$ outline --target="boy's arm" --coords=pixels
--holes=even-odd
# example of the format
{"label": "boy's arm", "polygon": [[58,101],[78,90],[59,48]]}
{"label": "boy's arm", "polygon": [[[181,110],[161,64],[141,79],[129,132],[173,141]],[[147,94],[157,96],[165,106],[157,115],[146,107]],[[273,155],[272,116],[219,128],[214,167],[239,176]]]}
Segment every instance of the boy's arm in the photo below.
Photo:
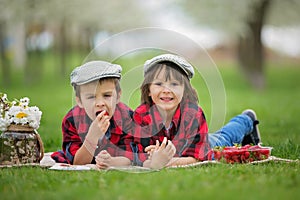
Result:
{"label": "boy's arm", "polygon": [[92,162],[94,155],[95,151],[97,148],[98,139],[93,139],[90,137],[86,136],[86,137],[82,145],[78,150],[75,155],[74,158],[73,164],[76,165],[90,164]]}
{"label": "boy's arm", "polygon": [[75,154],[73,164],[76,165],[90,164],[92,162],[94,155],[95,151],[98,147],[97,148],[98,142],[100,139],[101,141],[110,124],[109,119],[109,117],[104,115],[106,113],[102,112],[96,118],[91,124],[89,127],[88,132],[82,145]]}
{"label": "boy's arm", "polygon": [[168,167],[171,166],[175,166],[186,165],[194,163],[198,162],[197,161],[194,157],[175,157],[173,158],[172,158],[166,166]]}
{"label": "boy's arm", "polygon": [[81,154],[79,151],[79,158],[81,157],[80,155],[87,155],[87,158],[89,161],[89,163],[92,161],[92,158],[89,160],[88,155],[83,149],[85,148],[80,137],[78,132],[79,126],[76,119],[80,119],[79,118],[84,115],[81,113],[81,109],[79,107],[75,107],[69,111],[64,118],[62,122],[63,143],[63,149],[65,156],[70,164],[80,164],[76,161],[78,161],[78,156],[76,159],[76,155],[81,148]]}
{"label": "boy's arm", "polygon": [[73,162],[74,165],[81,165],[88,164],[92,162],[93,156],[85,147],[84,144],[76,153],[74,157],[74,161]]}
{"label": "boy's arm", "polygon": [[[167,163],[165,167],[176,166],[192,164],[192,163],[196,163],[198,161],[193,157],[176,157],[172,158],[169,162],[170,163]],[[143,163],[143,167],[152,168],[151,165],[151,160],[147,159],[149,160],[147,160]]]}
{"label": "boy's arm", "polygon": [[185,134],[182,141],[184,141],[185,145],[184,145],[178,149],[177,150],[180,158],[185,157],[192,157],[196,159],[196,161],[202,161],[207,160],[209,159],[208,155],[210,150],[210,147],[208,139],[208,128],[203,111],[199,108],[199,109],[195,117],[191,116],[195,116],[192,113],[189,117],[193,117],[190,120],[187,120],[188,124],[185,130],[182,130]]}
{"label": "boy's arm", "polygon": [[111,165],[114,166],[128,166],[132,163],[131,162],[128,158],[121,156],[116,156],[118,157],[113,157],[112,160]]}
{"label": "boy's arm", "polygon": [[96,157],[96,162],[97,166],[101,169],[105,169],[112,166],[118,167],[119,166],[128,166],[132,163],[131,162],[128,158],[121,156],[112,157],[106,150],[102,150]]}
{"label": "boy's arm", "polygon": [[62,131],[63,139],[62,146],[64,155],[67,160],[68,163],[73,164],[74,158],[75,155],[78,149],[82,146],[82,142],[80,137],[78,133],[74,122],[74,118],[73,113],[75,108],[69,111],[64,118],[62,122]]}
{"label": "boy's arm", "polygon": [[148,159],[144,161],[143,166],[144,167],[151,168],[151,160]]}

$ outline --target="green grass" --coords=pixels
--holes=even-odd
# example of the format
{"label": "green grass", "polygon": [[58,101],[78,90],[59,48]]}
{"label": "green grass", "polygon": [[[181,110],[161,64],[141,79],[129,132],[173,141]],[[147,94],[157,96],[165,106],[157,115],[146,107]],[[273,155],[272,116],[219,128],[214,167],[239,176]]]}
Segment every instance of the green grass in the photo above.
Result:
{"label": "green grass", "polygon": [[156,172],[136,174],[114,171],[105,172],[91,171],[74,172],[58,171],[52,171],[47,169],[33,168],[1,169],[1,199],[64,199],[68,198],[77,199],[177,199],[189,199],[204,198],[214,199],[218,198],[223,199],[297,199],[299,196],[299,164],[273,163],[268,164],[254,165],[218,165],[185,169],[169,169]]}
{"label": "green grass", "polygon": [[[166,169],[156,172],[135,174],[117,171],[82,171],[78,172],[54,171],[47,169],[35,167],[9,168],[0,169],[0,193],[1,199],[121,199],[217,199],[300,199],[300,167],[299,163],[271,163],[256,165],[216,165],[184,169]],[[260,129],[264,145],[273,147],[272,155],[285,158],[294,159],[300,159],[300,128],[299,124],[300,114],[300,108],[298,104],[300,97],[300,67],[281,63],[278,67],[271,62],[266,69],[266,89],[262,91],[256,91],[247,84],[234,65],[224,67],[219,63],[220,69],[226,92],[226,121],[248,107],[255,109],[260,120]],[[1,92],[7,93],[10,98],[19,98],[27,95],[31,100],[31,105],[37,105],[43,112],[41,124],[39,131],[44,143],[46,152],[57,150],[61,148],[61,121],[64,115],[73,106],[72,89],[69,84],[69,76],[61,77],[57,74],[56,63],[52,60],[45,63],[42,79],[23,84],[23,74],[14,70],[13,83],[8,86],[1,86]],[[204,82],[201,78],[197,78],[193,83],[199,94],[201,103],[210,121],[211,107],[211,99]],[[135,107],[138,103],[138,91],[130,101],[130,106]],[[126,73],[128,70],[129,62],[122,61]],[[76,60],[68,66],[75,66],[79,64]],[[69,67],[68,72],[73,68]]]}

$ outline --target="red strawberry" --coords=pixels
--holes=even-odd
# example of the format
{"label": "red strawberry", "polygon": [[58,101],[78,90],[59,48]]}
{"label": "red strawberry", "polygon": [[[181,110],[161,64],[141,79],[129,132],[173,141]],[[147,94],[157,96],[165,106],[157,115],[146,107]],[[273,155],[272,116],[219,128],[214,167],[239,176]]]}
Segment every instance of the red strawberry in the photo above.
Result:
{"label": "red strawberry", "polygon": [[257,145],[251,146],[253,145],[237,146],[238,145],[234,146],[218,147],[214,148],[215,159],[217,160],[221,160],[223,158],[224,161],[228,163],[243,163],[250,162],[258,160],[262,160],[268,158],[270,154],[271,149],[267,147],[263,147],[259,145]]}
{"label": "red strawberry", "polygon": [[232,158],[233,161],[237,163],[240,163],[239,156],[237,155],[233,155]]}
{"label": "red strawberry", "polygon": [[266,156],[269,156],[270,152],[270,149],[266,148],[261,148],[260,151],[260,153]]}
{"label": "red strawberry", "polygon": [[216,160],[220,160],[221,158],[221,152],[219,151],[214,151],[214,157]]}
{"label": "red strawberry", "polygon": [[247,151],[244,153],[245,159],[248,159],[250,157],[250,153]]}
{"label": "red strawberry", "polygon": [[[96,112],[96,116],[97,116],[104,110],[101,110]],[[109,116],[109,114],[106,110],[104,114],[105,116]]]}

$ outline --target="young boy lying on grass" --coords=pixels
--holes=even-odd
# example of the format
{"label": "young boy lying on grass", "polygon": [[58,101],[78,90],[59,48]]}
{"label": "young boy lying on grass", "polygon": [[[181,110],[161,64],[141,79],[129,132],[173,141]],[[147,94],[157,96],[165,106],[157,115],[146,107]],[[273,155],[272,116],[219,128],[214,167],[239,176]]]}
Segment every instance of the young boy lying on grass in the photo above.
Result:
{"label": "young boy lying on grass", "polygon": [[101,168],[106,168],[110,166],[126,166],[130,165],[133,158],[130,145],[133,140],[132,134],[130,134],[132,120],[131,116],[132,110],[120,101],[121,90],[119,81],[121,77],[121,66],[102,61],[91,61],[74,69],[71,74],[71,83],[75,91],[76,105],[66,114],[62,122],[62,132],[63,136],[62,151],[55,152],[50,156],[57,162],[67,163],[77,165],[95,163],[95,156],[98,155],[98,166]]}

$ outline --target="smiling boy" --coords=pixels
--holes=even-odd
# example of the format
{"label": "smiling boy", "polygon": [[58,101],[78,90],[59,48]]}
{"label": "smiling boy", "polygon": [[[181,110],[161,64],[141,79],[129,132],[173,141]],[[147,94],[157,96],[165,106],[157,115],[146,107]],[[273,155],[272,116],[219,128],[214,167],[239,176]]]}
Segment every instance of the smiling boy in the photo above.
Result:
{"label": "smiling boy", "polygon": [[245,110],[243,113],[234,117],[220,129],[213,133],[208,133],[208,127],[204,113],[198,102],[198,96],[196,90],[191,83],[191,79],[194,75],[194,70],[193,66],[180,56],[172,54],[162,54],[151,59],[145,62],[144,67],[144,80],[141,86],[141,103],[134,112],[133,118],[137,125],[135,127],[135,142],[138,146],[139,158],[145,167],[160,169],[167,166],[174,166],[191,164],[199,161],[203,161],[211,159],[210,151],[212,147],[221,146],[233,146],[236,144],[259,144],[261,141],[259,131],[257,126],[258,122],[255,112],[250,109]]}

